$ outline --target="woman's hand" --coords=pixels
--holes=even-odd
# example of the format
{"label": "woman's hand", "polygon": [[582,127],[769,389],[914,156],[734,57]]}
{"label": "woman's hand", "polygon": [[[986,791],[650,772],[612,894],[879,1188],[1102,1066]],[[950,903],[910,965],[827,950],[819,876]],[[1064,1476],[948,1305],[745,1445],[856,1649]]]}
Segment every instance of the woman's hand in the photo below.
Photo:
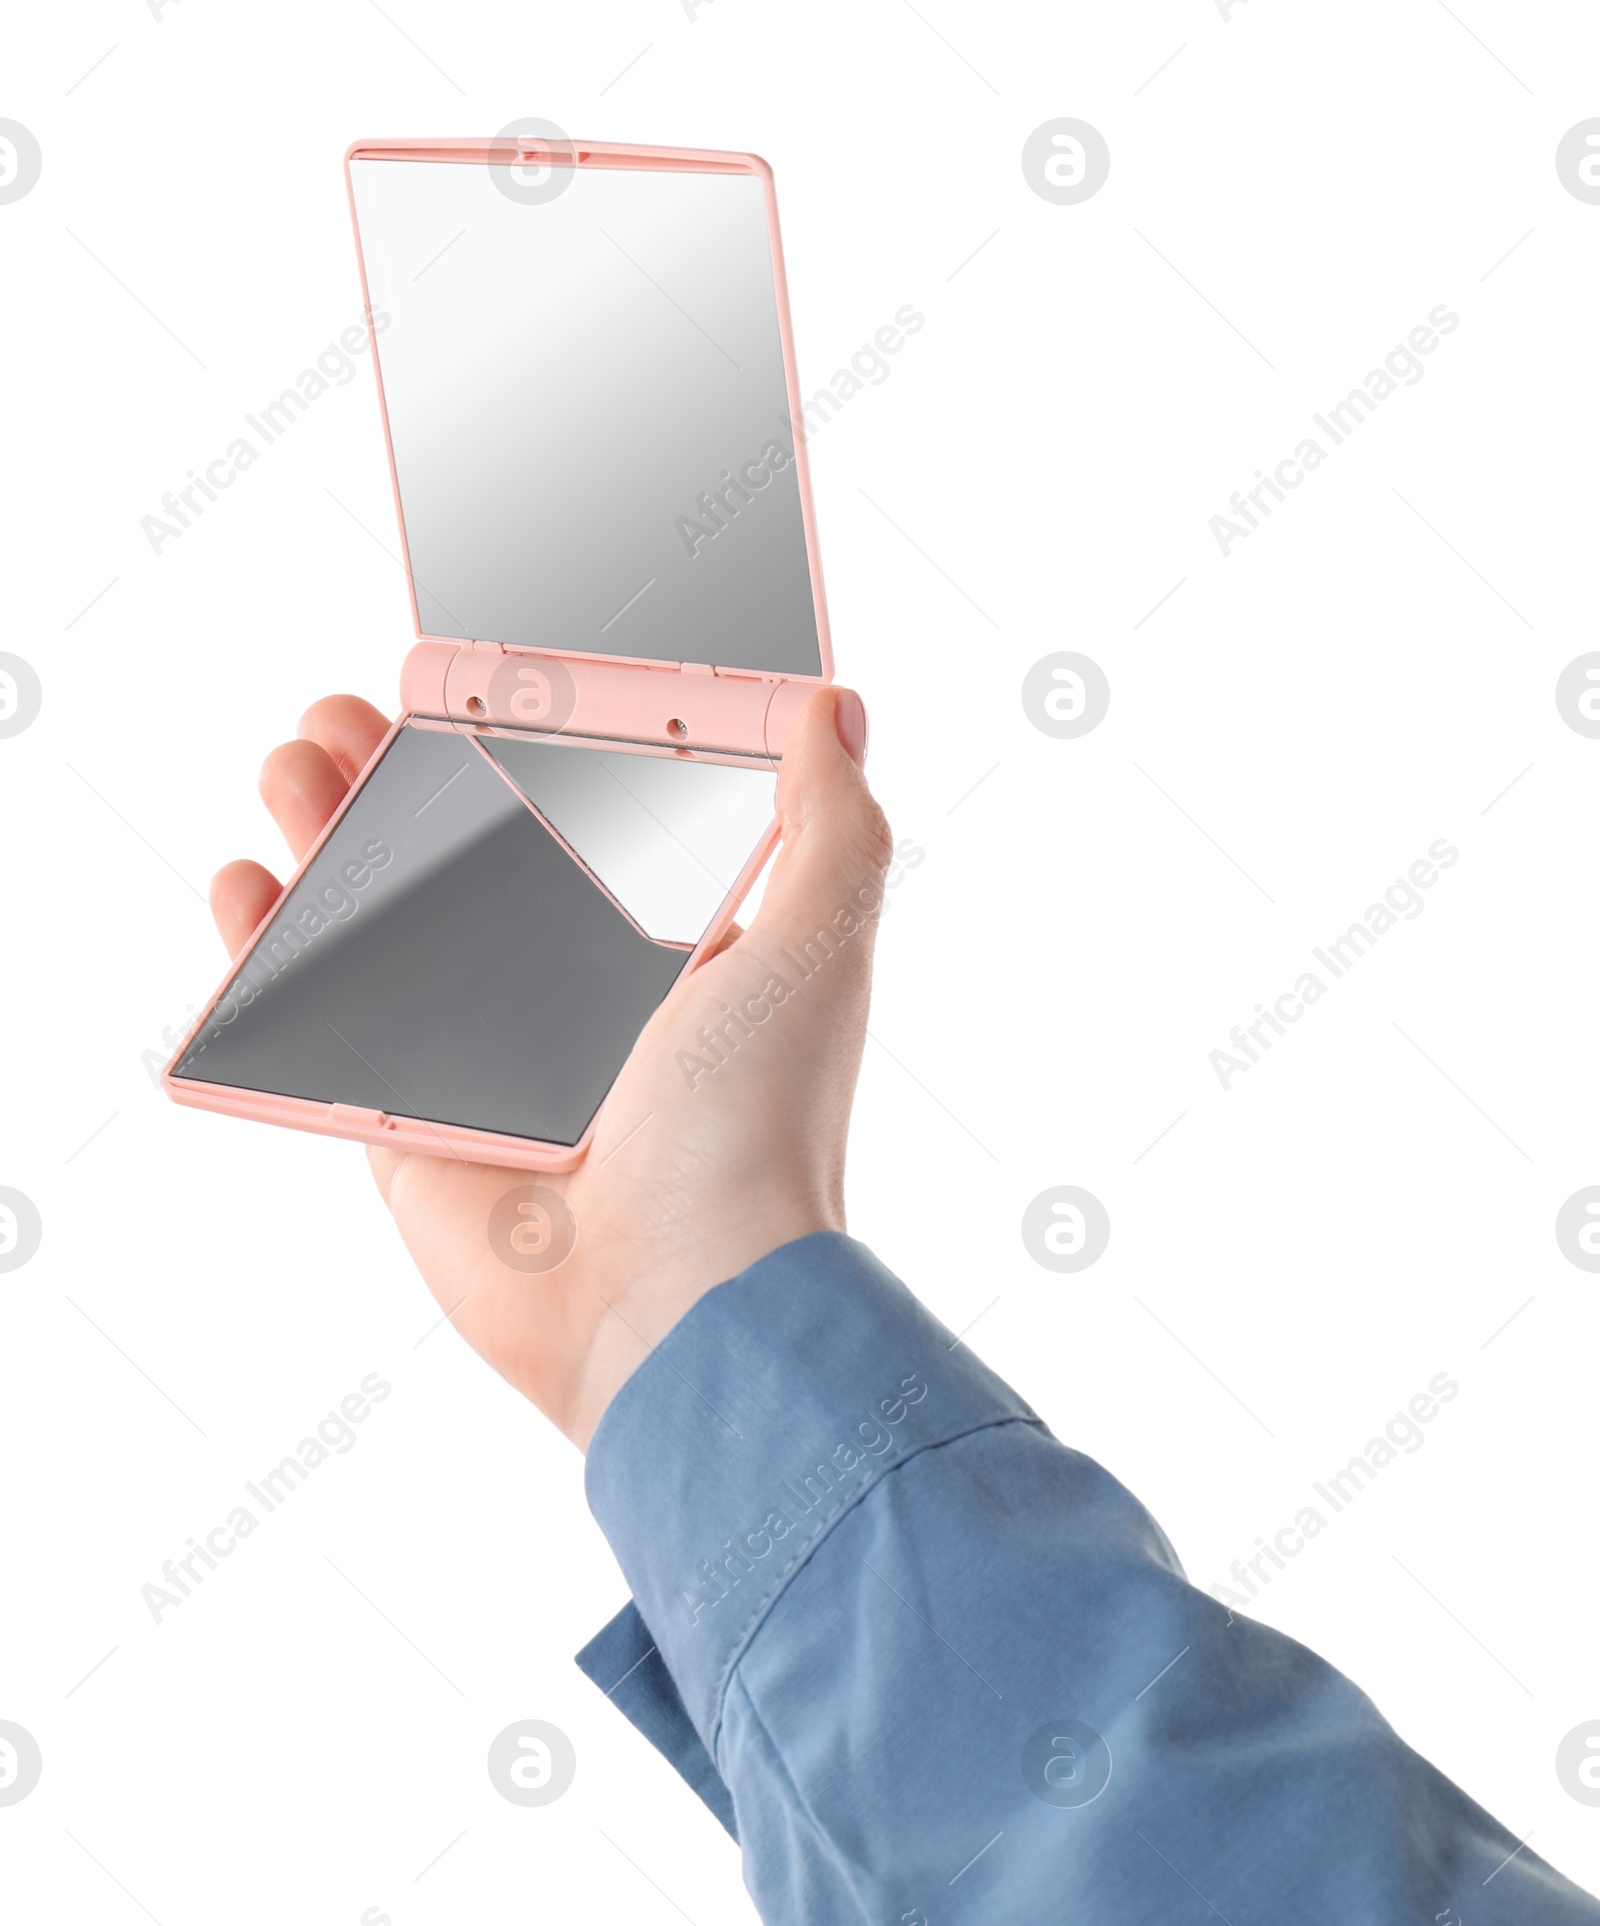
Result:
{"label": "woman's hand", "polygon": [[[377,1147],[367,1153],[378,1187],[434,1297],[470,1344],[584,1449],[611,1397],[653,1346],[702,1294],[784,1243],[815,1231],[844,1229],[843,1170],[849,1114],[863,1047],[876,923],[891,846],[888,828],[862,777],[866,715],[853,691],[819,690],[802,713],[782,762],[776,794],[783,842],[757,918],[700,967],[682,976],[643,1032],[612,1091],[585,1163],[559,1177]],[[261,770],[261,793],[299,862],[389,727],[375,708],[352,696],[331,696],[306,712],[298,739],[274,749]],[[490,1244],[490,1215],[507,1192],[532,1183],[561,1195],[577,1225],[570,1255],[546,1273],[515,1270]],[[231,955],[241,948],[282,892],[279,880],[257,863],[239,860],[219,871],[211,886],[212,911]],[[809,976],[796,967],[810,942]],[[699,1033],[721,1034],[712,1050]]]}

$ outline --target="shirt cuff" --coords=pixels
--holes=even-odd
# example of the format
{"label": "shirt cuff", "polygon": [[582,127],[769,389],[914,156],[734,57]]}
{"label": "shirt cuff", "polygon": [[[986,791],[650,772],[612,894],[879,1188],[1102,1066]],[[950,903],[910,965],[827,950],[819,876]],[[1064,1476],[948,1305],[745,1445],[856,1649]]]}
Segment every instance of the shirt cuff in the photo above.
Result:
{"label": "shirt cuff", "polygon": [[[640,1672],[672,1689],[677,1709],[652,1696],[647,1721],[635,1696],[621,1706],[695,1784],[680,1755],[692,1735],[714,1771],[724,1695],[733,1669],[785,1588],[841,1518],[887,1475],[917,1453],[994,1424],[1041,1421],[864,1248],[841,1233],[819,1233],[784,1246],[701,1298],[619,1390],[594,1433],[586,1465],[587,1499],[629,1582],[639,1623],[634,1644],[617,1647],[617,1674],[655,1645]],[[650,1728],[667,1730],[676,1752]]]}
{"label": "shirt cuff", "polygon": [[738,1838],[731,1795],[688,1717],[663,1659],[635,1607],[630,1603],[576,1655],[576,1663],[682,1776],[734,1838]]}

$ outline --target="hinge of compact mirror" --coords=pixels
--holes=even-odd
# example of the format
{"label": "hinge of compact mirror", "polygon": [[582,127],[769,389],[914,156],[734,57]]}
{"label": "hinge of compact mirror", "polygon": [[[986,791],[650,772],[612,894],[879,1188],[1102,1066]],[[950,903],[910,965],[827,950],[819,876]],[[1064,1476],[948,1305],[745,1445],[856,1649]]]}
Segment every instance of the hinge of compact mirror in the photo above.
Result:
{"label": "hinge of compact mirror", "polygon": [[438,717],[471,726],[574,736],[668,748],[691,756],[700,751],[770,760],[781,756],[795,714],[817,685],[811,682],[746,672],[721,672],[706,664],[640,664],[562,656],[495,643],[422,640],[409,651],[402,674],[402,709],[411,714]]}

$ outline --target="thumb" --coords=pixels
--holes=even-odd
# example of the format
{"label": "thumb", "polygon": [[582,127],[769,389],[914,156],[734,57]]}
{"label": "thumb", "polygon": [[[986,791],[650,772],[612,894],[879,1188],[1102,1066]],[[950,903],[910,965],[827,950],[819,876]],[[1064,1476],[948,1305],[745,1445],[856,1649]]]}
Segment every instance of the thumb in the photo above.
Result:
{"label": "thumb", "polygon": [[893,851],[889,827],[862,774],[867,732],[864,706],[854,690],[827,688],[815,693],[798,715],[783,756],[776,792],[782,847],[750,934],[752,946],[784,945],[830,926],[846,938],[870,931],[883,904],[883,878]]}

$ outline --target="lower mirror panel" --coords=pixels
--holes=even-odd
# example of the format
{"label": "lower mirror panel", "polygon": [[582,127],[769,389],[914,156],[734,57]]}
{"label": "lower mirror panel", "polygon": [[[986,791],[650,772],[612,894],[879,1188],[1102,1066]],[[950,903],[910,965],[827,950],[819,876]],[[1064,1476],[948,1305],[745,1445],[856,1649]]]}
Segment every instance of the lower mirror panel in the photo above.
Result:
{"label": "lower mirror panel", "polygon": [[[653,941],[594,879],[470,735],[410,723],[400,729],[305,872],[279,906],[172,1070],[173,1077],[571,1146],[579,1142],[640,1032],[689,960],[684,944]],[[770,819],[771,776],[749,775],[764,787],[754,820]],[[672,780],[650,770],[652,804]],[[565,744],[549,753],[580,758],[584,750]]]}

